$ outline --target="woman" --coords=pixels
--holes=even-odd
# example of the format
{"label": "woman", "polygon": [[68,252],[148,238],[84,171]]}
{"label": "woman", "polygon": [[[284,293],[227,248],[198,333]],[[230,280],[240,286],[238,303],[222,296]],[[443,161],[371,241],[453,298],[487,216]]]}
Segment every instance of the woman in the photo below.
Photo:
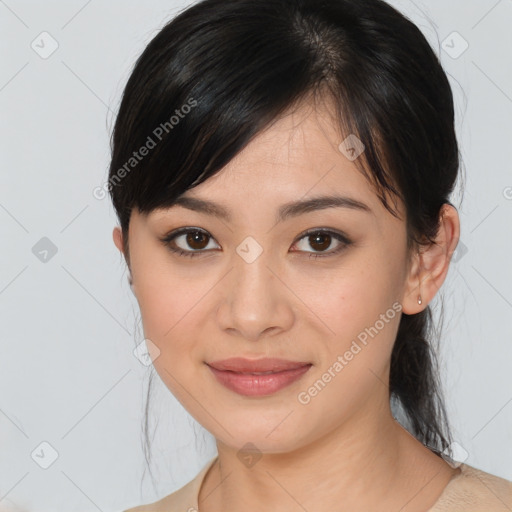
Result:
{"label": "woman", "polygon": [[[120,222],[112,237],[125,256],[134,293],[139,303],[148,352],[161,379],[192,416],[215,437],[218,453],[189,484],[159,501],[130,511],[351,510],[403,511],[512,510],[512,483],[451,459],[451,441],[429,337],[432,317],[429,305],[445,280],[460,231],[457,209],[449,201],[459,170],[452,92],[443,69],[418,27],[381,0],[204,0],[183,11],[157,34],[138,60],[126,86],[113,133],[109,191]],[[402,422],[394,418],[392,403],[403,413]]]}

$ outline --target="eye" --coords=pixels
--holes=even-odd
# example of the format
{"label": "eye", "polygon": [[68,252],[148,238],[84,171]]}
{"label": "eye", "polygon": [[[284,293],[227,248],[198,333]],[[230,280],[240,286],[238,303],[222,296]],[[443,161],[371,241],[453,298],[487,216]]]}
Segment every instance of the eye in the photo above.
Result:
{"label": "eye", "polygon": [[[185,227],[187,228],[181,228],[168,234],[168,235],[161,240],[171,251],[181,256],[194,257],[208,248],[208,240],[213,238],[204,230],[197,228]],[[180,238],[184,238],[180,243],[195,250],[190,250],[186,247],[182,248],[175,246],[177,245],[176,240],[179,240]]]}
{"label": "eye", "polygon": [[[313,251],[308,258],[312,257],[317,258],[328,257],[337,254],[353,243],[346,235],[330,230],[316,228],[309,231],[300,236],[299,241],[306,238],[306,243],[316,251],[325,252],[325,254],[317,254]],[[325,249],[329,247],[334,239],[338,242],[337,247],[333,250],[326,252]]]}
{"label": "eye", "polygon": [[[202,253],[212,249],[212,247],[208,247],[209,243],[214,238],[205,231],[199,228],[184,227],[170,233],[161,240],[173,253],[177,253],[179,256],[194,257]],[[295,247],[302,239],[307,239],[306,243],[316,251],[327,253],[325,254],[317,254],[313,251],[309,257],[317,258],[331,256],[339,253],[353,242],[346,235],[327,229],[316,228],[302,234],[294,244]],[[328,252],[325,250],[331,246],[333,240],[338,242],[337,248]],[[304,252],[303,250],[295,251],[291,252]],[[179,240],[182,247],[177,243]]]}

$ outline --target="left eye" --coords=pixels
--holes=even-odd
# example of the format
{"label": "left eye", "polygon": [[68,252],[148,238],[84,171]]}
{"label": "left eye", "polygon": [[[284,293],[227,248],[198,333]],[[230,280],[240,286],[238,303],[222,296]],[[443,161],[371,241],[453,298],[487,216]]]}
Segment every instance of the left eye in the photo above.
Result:
{"label": "left eye", "polygon": [[[214,240],[212,236],[202,229],[194,228],[182,228],[178,230],[170,233],[162,239],[162,242],[173,252],[181,256],[193,257],[206,251],[209,244],[209,240]],[[352,243],[348,237],[340,233],[329,230],[314,229],[307,232],[301,235],[294,244],[295,247],[301,240],[305,239],[307,244],[317,251],[327,253],[325,254],[317,254],[313,252],[309,255],[314,258],[331,256],[340,252]],[[196,250],[190,250],[181,247],[175,242],[184,236],[185,244]],[[331,245],[334,239],[338,242],[338,247],[333,250],[326,252]],[[312,252],[310,251],[304,250],[294,251],[291,252]]]}
{"label": "left eye", "polygon": [[309,257],[326,257],[338,253],[352,243],[346,236],[339,233],[328,230],[317,230],[307,232],[299,238],[299,241],[306,238],[306,243],[318,251],[323,252],[331,245],[333,239],[339,242],[337,248],[326,253],[325,255],[312,253]]}

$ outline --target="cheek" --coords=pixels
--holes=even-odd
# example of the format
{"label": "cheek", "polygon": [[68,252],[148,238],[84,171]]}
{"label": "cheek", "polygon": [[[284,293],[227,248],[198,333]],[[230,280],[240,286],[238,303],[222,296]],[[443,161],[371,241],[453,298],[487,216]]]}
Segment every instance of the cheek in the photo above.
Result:
{"label": "cheek", "polygon": [[211,275],[198,276],[196,271],[192,274],[190,270],[176,265],[172,266],[168,263],[160,265],[154,260],[151,265],[139,266],[137,295],[145,337],[152,341],[158,349],[158,356],[154,361],[155,369],[178,400],[186,399],[186,395],[182,397],[182,389],[179,383],[183,383],[188,388],[204,358],[205,330],[205,321],[211,317],[212,313],[209,297],[215,292],[215,286],[221,286],[222,281]]}
{"label": "cheek", "polygon": [[201,360],[201,340],[205,340],[200,331],[201,325],[200,317],[204,303],[200,300],[207,290],[204,285],[195,281],[187,282],[174,276],[153,273],[146,275],[138,291],[138,297],[144,333],[144,337],[152,341],[156,346],[157,357],[152,359],[156,371],[169,390],[181,404],[195,416],[201,412],[195,410],[189,394],[193,389],[193,395],[202,404],[205,400],[201,389],[195,388],[195,381]]}
{"label": "cheek", "polygon": [[385,285],[382,281],[383,273],[372,269],[369,265],[359,264],[345,265],[325,271],[305,272],[294,277],[299,284],[299,295],[309,310],[324,322],[325,326],[333,335],[348,334],[347,329],[357,325],[364,326],[365,322],[379,306],[383,299]]}
{"label": "cheek", "polygon": [[304,382],[300,395],[296,397],[299,409],[314,423],[316,418],[323,417],[326,423],[322,428],[334,427],[344,417],[360,407],[386,383],[391,354],[399,323],[401,312],[401,304],[393,298],[389,283],[381,282],[384,278],[370,272],[369,273],[353,274],[351,278],[330,282],[336,289],[327,294],[315,293],[317,302],[315,307],[321,312],[322,325],[329,325],[329,336],[318,336],[318,347],[319,363],[314,374]]}
{"label": "cheek", "polygon": [[201,299],[216,283],[207,276],[200,277],[189,268],[171,263],[165,254],[146,258],[144,261],[138,261],[139,265],[134,268],[134,280],[136,280],[136,295],[141,312],[142,321],[145,328],[145,333],[148,337],[152,336],[161,343],[165,344],[171,340],[182,339],[181,333],[197,324],[193,320],[199,313],[205,302]]}
{"label": "cheek", "polygon": [[389,359],[398,328],[401,306],[397,299],[398,295],[397,276],[392,262],[387,262],[380,258],[370,259],[366,261],[359,261],[353,265],[347,265],[326,275],[321,275],[302,277],[301,289],[308,309],[312,314],[312,320],[324,333],[325,347],[318,352],[322,358],[322,364],[328,366],[335,361],[338,355],[343,355],[348,351],[347,358],[358,359],[367,369],[369,364],[380,369]]}

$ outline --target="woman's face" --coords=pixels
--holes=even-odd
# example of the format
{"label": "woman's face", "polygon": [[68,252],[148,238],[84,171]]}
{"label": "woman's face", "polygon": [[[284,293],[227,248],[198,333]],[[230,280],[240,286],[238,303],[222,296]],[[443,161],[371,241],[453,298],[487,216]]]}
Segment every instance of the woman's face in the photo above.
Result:
{"label": "woman's face", "polygon": [[[281,119],[259,135],[218,174],[186,193],[186,197],[212,202],[229,214],[229,218],[178,206],[142,215],[134,208],[129,227],[130,260],[134,292],[140,306],[145,338],[151,340],[150,349],[155,368],[169,389],[196,420],[222,442],[238,449],[250,442],[263,452],[285,452],[308,445],[354,419],[376,420],[389,405],[388,382],[390,358],[402,310],[406,312],[416,303],[418,288],[407,275],[406,230],[401,202],[398,220],[387,211],[351,159],[353,152],[338,149],[342,140],[325,112],[305,107]],[[311,364],[298,379],[277,390],[261,389],[261,394],[249,395],[225,386],[217,379],[208,363],[234,357],[257,359],[270,357]],[[322,196],[345,197],[366,205],[367,209],[343,206],[283,209],[287,204],[299,204]],[[180,234],[166,246],[162,240],[171,232],[188,226],[193,233]],[[170,251],[172,247],[187,253],[195,252],[193,258]],[[114,235],[117,246],[122,247],[118,227]]]}

